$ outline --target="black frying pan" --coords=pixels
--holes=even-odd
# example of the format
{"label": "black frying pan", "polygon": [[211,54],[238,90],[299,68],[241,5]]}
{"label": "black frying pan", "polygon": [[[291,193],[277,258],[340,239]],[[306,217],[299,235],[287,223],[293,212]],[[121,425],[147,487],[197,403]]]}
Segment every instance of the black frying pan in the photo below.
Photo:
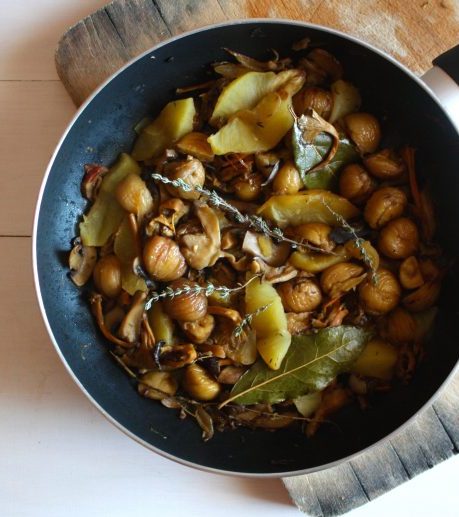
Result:
{"label": "black frying pan", "polygon": [[453,269],[444,284],[434,335],[428,347],[427,356],[410,385],[385,395],[364,413],[354,407],[343,409],[335,419],[337,425],[324,425],[314,439],[306,439],[299,431],[285,430],[274,432],[241,430],[219,433],[206,444],[201,439],[201,431],[191,419],[180,421],[176,413],[138,395],[126,374],[112,361],[90,313],[84,294],[74,286],[67,276],[67,259],[70,242],[77,232],[77,223],[86,207],[80,193],[83,164],[94,162],[110,164],[121,151],[129,152],[135,137],[133,126],[147,114],[155,114],[172,98],[176,87],[198,83],[208,78],[209,63],[228,58],[223,46],[262,59],[270,56],[269,48],[277,49],[282,56],[291,54],[291,44],[305,37],[335,54],[342,63],[347,77],[362,90],[364,102],[363,109],[376,114],[382,122],[387,146],[408,143],[417,148],[420,173],[430,181],[438,211],[439,241],[451,256],[456,256],[459,246],[459,216],[458,133],[441,107],[419,80],[390,58],[360,42],[337,32],[296,22],[265,20],[251,20],[211,27],[170,40],[139,57],[110,79],[80,110],[61,141],[51,161],[42,186],[34,229],[34,260],[36,287],[44,318],[57,351],[73,378],[94,404],[118,427],[150,449],[186,464],[220,472],[250,475],[289,475],[319,469],[358,453],[389,435],[409,420],[432,398],[454,369],[459,358],[458,277]]}

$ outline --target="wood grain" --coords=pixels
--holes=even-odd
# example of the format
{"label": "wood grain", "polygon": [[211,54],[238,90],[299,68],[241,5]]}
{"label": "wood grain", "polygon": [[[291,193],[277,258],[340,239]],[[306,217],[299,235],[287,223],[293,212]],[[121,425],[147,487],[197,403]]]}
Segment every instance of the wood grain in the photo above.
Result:
{"label": "wood grain", "polygon": [[[257,17],[286,18],[311,22],[335,28],[363,39],[388,52],[419,74],[428,69],[433,58],[459,42],[459,2],[452,0],[415,0],[408,2],[397,0],[329,0],[279,0],[275,2],[264,0],[159,0],[116,0],[70,28],[60,40],[56,53],[56,65],[58,74],[77,106],[105,79],[127,61],[169,36],[228,19]],[[442,27],[442,38],[434,37],[439,23]]]}
{"label": "wood grain", "polygon": [[[425,71],[434,57],[457,43],[459,22],[459,7],[457,3],[442,1],[424,1],[402,2],[395,0],[339,1],[305,0],[301,1],[231,0],[181,0],[173,2],[166,0],[117,0],[83,20],[68,31],[60,41],[56,54],[57,72],[76,104],[81,103],[88,94],[110,74],[127,61],[165,38],[201,26],[234,18],[257,17],[276,17],[303,20],[333,27],[362,38],[385,50],[418,73]],[[340,515],[368,502],[447,458],[457,451],[458,440],[459,381],[456,380],[436,403],[421,414],[402,432],[351,461],[321,472],[284,479],[284,483],[297,506],[308,515],[321,516]],[[442,38],[425,37],[434,32],[438,23],[442,23]]]}

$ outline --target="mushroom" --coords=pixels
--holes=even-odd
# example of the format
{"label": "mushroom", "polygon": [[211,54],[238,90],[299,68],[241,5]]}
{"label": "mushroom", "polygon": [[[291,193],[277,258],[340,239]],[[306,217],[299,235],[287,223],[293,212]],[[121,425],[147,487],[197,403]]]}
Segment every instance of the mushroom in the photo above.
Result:
{"label": "mushroom", "polygon": [[250,231],[247,231],[244,238],[242,246],[243,251],[253,256],[262,258],[264,262],[270,266],[278,267],[285,263],[290,252],[290,245],[285,242],[278,244],[274,243],[272,239],[268,236]]}
{"label": "mushroom", "polygon": [[97,164],[85,164],[84,169],[85,173],[81,185],[81,191],[83,196],[90,201],[94,201],[97,196],[103,177],[109,170],[107,167]]}
{"label": "mushroom", "polygon": [[131,305],[126,315],[123,319],[117,332],[118,336],[125,341],[130,343],[134,343],[138,340],[140,333],[140,328],[145,308],[146,293],[138,290],[133,297]]}
{"label": "mushroom", "polygon": [[311,325],[311,312],[302,312],[298,313],[292,312],[286,312],[287,322],[287,330],[293,335],[302,333],[309,329]]}
{"label": "mushroom", "polygon": [[175,227],[178,222],[183,216],[187,215],[190,209],[189,205],[180,199],[178,198],[171,198],[162,202],[158,209],[159,214],[154,218],[150,220],[146,226],[145,231],[148,236],[152,236],[158,234],[167,237],[173,237],[176,231]]}
{"label": "mushroom", "polygon": [[267,264],[264,260],[259,257],[257,257],[253,260],[250,268],[252,272],[257,274],[261,273],[264,280],[272,284],[280,283],[281,282],[285,282],[294,278],[298,275],[298,270],[291,265],[287,264],[277,267],[273,267]]}
{"label": "mushroom", "polygon": [[213,266],[220,256],[220,248],[221,242],[219,220],[217,214],[207,204],[198,201],[194,205],[195,212],[202,226],[203,233],[186,233],[180,237],[180,248],[182,253],[190,267],[200,270],[210,266]]}
{"label": "mushroom", "polygon": [[97,251],[95,247],[89,246],[84,246],[79,238],[74,240],[74,244],[69,257],[70,277],[75,284],[79,287],[84,286],[91,276],[97,260]]}
{"label": "mushroom", "polygon": [[132,344],[124,340],[120,339],[113,335],[108,327],[104,318],[102,307],[102,296],[99,294],[93,294],[90,299],[90,303],[92,312],[95,318],[99,328],[104,337],[116,345],[125,348],[131,348]]}
{"label": "mushroom", "polygon": [[212,314],[212,315],[224,317],[232,321],[236,325],[241,324],[242,318],[240,314],[237,310],[225,307],[219,306],[208,306],[207,310],[208,314]]}

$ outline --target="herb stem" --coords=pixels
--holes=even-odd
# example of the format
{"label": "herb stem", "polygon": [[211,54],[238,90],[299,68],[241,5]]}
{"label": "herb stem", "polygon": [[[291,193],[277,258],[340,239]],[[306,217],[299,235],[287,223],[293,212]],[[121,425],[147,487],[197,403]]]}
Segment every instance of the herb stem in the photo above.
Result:
{"label": "herb stem", "polygon": [[262,217],[255,215],[243,214],[234,206],[221,197],[216,191],[195,185],[191,185],[180,179],[171,180],[158,173],[152,173],[151,178],[164,184],[168,184],[187,192],[195,191],[207,197],[210,205],[223,211],[231,215],[237,223],[244,225],[256,231],[264,234],[272,238],[278,242],[287,242],[293,248],[305,248],[320,253],[330,253],[318,247],[303,242],[299,242],[286,237],[279,227],[271,228],[267,222]]}

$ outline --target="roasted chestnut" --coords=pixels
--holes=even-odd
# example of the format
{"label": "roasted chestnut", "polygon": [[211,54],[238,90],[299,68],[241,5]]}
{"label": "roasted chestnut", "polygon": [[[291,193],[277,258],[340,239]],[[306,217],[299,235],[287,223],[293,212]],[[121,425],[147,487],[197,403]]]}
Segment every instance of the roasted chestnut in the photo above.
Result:
{"label": "roasted chestnut", "polygon": [[401,293],[401,289],[395,276],[389,270],[379,267],[374,278],[367,278],[359,287],[359,298],[362,306],[365,312],[371,315],[380,315],[391,311],[397,306],[400,300]]}
{"label": "roasted chestnut", "polygon": [[194,398],[201,401],[210,401],[217,397],[221,389],[220,384],[202,367],[195,363],[188,366],[185,370],[182,382],[182,386],[185,391]]}
{"label": "roasted chestnut", "polygon": [[[193,158],[184,160],[172,162],[165,165],[165,172],[169,179],[174,180],[182,180],[189,185],[193,187],[202,187],[205,181],[205,170],[200,160]],[[168,184],[166,187],[168,191],[172,196],[187,200],[195,200],[200,197],[200,193],[194,190],[190,191],[186,191]]]}
{"label": "roasted chestnut", "polygon": [[166,313],[173,319],[181,321],[195,321],[204,317],[207,312],[208,300],[204,293],[192,289],[198,287],[198,284],[192,281],[181,278],[170,283],[170,287],[174,292],[180,289],[189,288],[188,292],[164,299],[163,306]]}
{"label": "roasted chestnut", "polygon": [[308,278],[304,278],[297,280],[292,280],[288,282],[281,283],[277,289],[282,301],[282,303],[286,312],[296,312],[294,313],[309,312],[315,310],[320,304],[322,300],[322,296],[320,288],[316,281]]}
{"label": "roasted chestnut", "polygon": [[419,246],[419,235],[417,227],[413,221],[407,218],[398,218],[388,223],[381,231],[379,236],[378,245],[379,250],[386,256],[393,259],[402,259],[413,255],[417,250]]}
{"label": "roasted chestnut", "polygon": [[118,185],[115,192],[115,196],[118,202],[127,212],[135,214],[139,217],[142,217],[148,213],[153,209],[153,198],[145,183],[138,174],[131,173],[124,178]]}
{"label": "roasted chestnut", "polygon": [[175,241],[167,237],[157,235],[147,239],[143,251],[143,260],[147,271],[152,279],[160,281],[171,281],[180,278],[186,272],[186,263],[178,245]]}
{"label": "roasted chestnut", "polygon": [[374,190],[376,186],[375,182],[361,165],[357,164],[350,164],[345,167],[341,173],[339,181],[339,190],[341,195],[356,204],[360,204],[366,201]]}
{"label": "roasted chestnut", "polygon": [[260,195],[261,191],[261,185],[263,181],[261,174],[253,173],[246,179],[242,178],[238,178],[233,182],[233,186],[235,194],[240,200],[245,201],[253,201]]}
{"label": "roasted chestnut", "polygon": [[336,245],[330,236],[332,230],[331,226],[324,223],[304,223],[304,224],[293,227],[288,231],[298,239],[298,240],[305,241],[310,244],[325,251],[332,251]]}
{"label": "roasted chestnut", "polygon": [[294,194],[298,192],[302,187],[303,189],[303,184],[299,173],[293,162],[289,160],[283,165],[277,173],[274,179],[273,184],[273,192],[280,194]]}
{"label": "roasted chestnut", "polygon": [[214,328],[215,324],[214,318],[211,314],[207,314],[200,319],[193,321],[181,321],[180,325],[186,335],[193,343],[200,344],[204,343],[210,336]]}
{"label": "roasted chestnut", "polygon": [[386,331],[389,341],[396,344],[409,343],[414,342],[416,335],[416,322],[410,313],[401,307],[397,307],[395,310],[388,314],[386,324]]}
{"label": "roasted chestnut", "polygon": [[322,273],[320,282],[321,284],[322,290],[332,298],[335,298],[347,292],[355,287],[365,279],[366,275],[362,266],[349,262],[345,262],[333,265],[328,268]]}
{"label": "roasted chestnut", "polygon": [[393,219],[400,217],[403,213],[407,204],[407,199],[405,194],[401,189],[390,187],[383,187],[373,193],[367,202],[364,212],[364,218],[371,228],[376,229],[381,228]]}
{"label": "roasted chestnut", "polygon": [[384,149],[380,151],[364,158],[364,164],[368,171],[374,176],[383,180],[388,180],[397,178],[401,176],[405,170],[404,162],[390,149]]}
{"label": "roasted chestnut", "polygon": [[120,294],[121,290],[121,264],[116,255],[110,254],[101,258],[96,264],[93,271],[93,278],[97,290],[109,298],[114,298]]}
{"label": "roasted chestnut", "polygon": [[321,88],[311,86],[307,86],[295,95],[293,99],[293,106],[295,111],[299,116],[306,112],[307,109],[312,109],[318,113],[322,118],[327,119],[329,118],[333,105],[333,98],[331,92],[328,91]]}
{"label": "roasted chestnut", "polygon": [[138,392],[145,397],[156,400],[161,400],[168,396],[173,396],[176,392],[178,388],[178,384],[170,372],[155,371],[151,371],[142,375],[139,380],[138,388]]}
{"label": "roasted chestnut", "polygon": [[352,113],[344,117],[344,123],[346,131],[357,147],[362,154],[373,153],[378,148],[381,137],[381,132],[378,120],[371,114],[359,112],[361,113]]}

